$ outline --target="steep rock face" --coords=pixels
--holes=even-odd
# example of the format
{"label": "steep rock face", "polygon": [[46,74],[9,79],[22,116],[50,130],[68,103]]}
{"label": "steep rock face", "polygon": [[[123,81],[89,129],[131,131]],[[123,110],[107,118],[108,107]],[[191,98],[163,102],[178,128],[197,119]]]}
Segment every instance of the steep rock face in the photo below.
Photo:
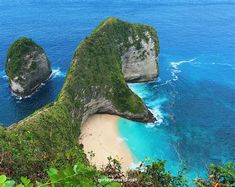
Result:
{"label": "steep rock face", "polygon": [[135,46],[130,47],[122,56],[122,71],[124,75],[125,80],[128,82],[143,82],[155,80],[158,75],[158,68],[157,61],[158,53],[155,49],[158,44],[158,40],[154,41],[153,37],[157,37],[155,36],[151,36],[151,35],[147,30],[144,34],[146,38],[146,41],[142,38],[141,40],[137,34],[134,38],[132,37],[128,37],[128,41],[132,44],[134,43],[134,40],[140,40],[140,44],[139,49]]}
{"label": "steep rock face", "polygon": [[14,93],[20,96],[25,96],[29,95],[38,87],[50,77],[52,71],[51,70],[50,63],[43,49],[35,43],[30,39],[26,38],[20,38],[12,44],[8,51],[6,66],[6,72],[9,78],[11,88]]}
{"label": "steep rock face", "polygon": [[110,100],[104,98],[100,98],[98,99],[93,99],[88,103],[85,105],[84,109],[85,109],[83,114],[82,117],[82,125],[86,120],[87,118],[93,114],[113,114],[117,115],[130,119],[137,121],[148,122],[152,122],[156,120],[152,114],[147,108],[145,105],[142,113],[138,113],[136,114],[129,111],[119,111],[113,104]]}

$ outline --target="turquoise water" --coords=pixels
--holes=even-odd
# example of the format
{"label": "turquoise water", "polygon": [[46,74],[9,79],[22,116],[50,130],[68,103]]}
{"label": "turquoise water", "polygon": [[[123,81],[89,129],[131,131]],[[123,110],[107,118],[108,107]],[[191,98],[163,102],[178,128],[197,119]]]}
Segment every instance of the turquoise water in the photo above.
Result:
{"label": "turquoise water", "polygon": [[[205,166],[212,162],[220,163],[235,159],[235,59],[235,2],[231,0],[209,0],[199,1],[174,0],[170,1],[148,0],[119,0],[113,1],[105,0],[101,1],[95,0],[84,1],[80,0],[29,0],[25,1],[13,0],[0,0],[0,7],[0,123],[7,126],[22,119],[56,98],[62,86],[76,46],[103,20],[109,16],[115,16],[128,21],[150,24],[157,29],[161,46],[159,59],[160,75],[157,81],[146,84],[130,84],[131,89],[143,98],[147,105],[158,119],[158,123],[145,125],[125,120],[119,121],[120,133],[137,158],[141,160],[148,156],[154,159],[164,159],[168,160],[167,168],[174,173],[185,164],[188,168],[187,175],[191,178],[205,171]],[[11,94],[4,71],[5,62],[7,49],[12,42],[22,36],[31,37],[45,49],[52,63],[54,74],[52,79],[29,98],[25,99],[18,98]]]}
{"label": "turquoise water", "polygon": [[206,169],[210,163],[214,163],[218,164],[235,160],[235,148],[234,144],[235,140],[234,136],[235,130],[234,124],[235,118],[235,92],[234,88],[235,68],[234,62],[227,59],[222,55],[220,59],[216,56],[204,54],[190,59],[181,60],[177,61],[172,59],[172,57],[165,55],[160,55],[160,61],[166,67],[161,69],[161,74],[157,81],[146,84],[129,84],[129,87],[142,98],[158,120],[155,124],[146,124],[129,121],[123,118],[119,120],[119,132],[135,156],[139,161],[144,160],[148,157],[153,160],[167,160],[167,169],[176,174],[182,168],[186,167],[186,175],[188,179],[192,179],[198,176],[205,176]]}

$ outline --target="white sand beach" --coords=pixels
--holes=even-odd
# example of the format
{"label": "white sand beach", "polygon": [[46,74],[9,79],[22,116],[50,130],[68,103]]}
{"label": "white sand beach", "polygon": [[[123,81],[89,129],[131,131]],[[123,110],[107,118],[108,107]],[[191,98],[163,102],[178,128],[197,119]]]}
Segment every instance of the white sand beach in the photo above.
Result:
{"label": "white sand beach", "polygon": [[129,168],[133,161],[133,157],[130,151],[124,141],[120,138],[117,127],[118,126],[117,122],[119,117],[114,115],[102,114],[97,114],[88,118],[88,120],[82,125],[80,137],[79,142],[84,145],[84,150],[87,155],[88,159],[90,159],[88,152],[93,151],[95,154],[91,161],[91,163],[96,165],[99,169],[103,165],[107,164],[108,160],[106,158],[110,156],[119,160],[122,166],[124,172]]}

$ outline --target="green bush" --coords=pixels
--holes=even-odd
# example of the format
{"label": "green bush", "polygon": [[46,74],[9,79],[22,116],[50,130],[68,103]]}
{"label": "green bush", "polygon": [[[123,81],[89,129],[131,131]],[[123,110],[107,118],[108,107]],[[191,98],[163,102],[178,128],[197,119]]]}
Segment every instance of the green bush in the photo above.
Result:
{"label": "green bush", "polygon": [[228,162],[228,163],[221,165],[219,165],[211,164],[209,168],[208,169],[208,179],[203,179],[201,178],[195,179],[195,184],[200,187],[211,187],[209,186],[216,187],[231,187],[235,186],[235,164],[232,162]]}
{"label": "green bush", "polygon": [[[23,58],[25,57],[25,54],[27,54],[36,49],[39,50],[43,50],[40,46],[35,43],[32,39],[24,37],[20,38],[13,43],[8,50],[7,56],[6,69],[6,74],[12,79],[17,76],[18,76],[21,70],[21,69],[25,62]],[[34,64],[32,64],[32,68],[34,68],[37,66]]]}
{"label": "green bush", "polygon": [[115,182],[105,182],[105,176],[100,174],[94,167],[90,166],[89,167],[81,163],[77,163],[77,164],[72,167],[73,166],[68,166],[64,169],[62,170],[58,170],[55,168],[50,168],[47,172],[48,176],[48,180],[44,182],[40,181],[35,182],[25,177],[21,177],[19,182],[18,183],[15,181],[8,178],[4,175],[0,175],[0,187],[14,187],[12,186],[21,187],[31,187],[35,186],[40,187],[62,187],[60,186],[67,187],[88,187],[93,186],[106,187],[104,186],[111,187],[117,187],[121,185]]}
{"label": "green bush", "polygon": [[[125,176],[122,170],[120,163],[115,159],[108,157],[108,164],[99,171],[93,166],[88,166],[81,163],[76,163],[73,167],[69,165],[64,169],[59,170],[55,168],[50,168],[47,172],[47,180],[43,181],[32,181],[25,177],[21,177],[19,181],[17,182],[8,178],[4,175],[0,175],[0,187],[31,187],[35,186],[40,187],[86,187],[94,186],[103,187],[118,187],[120,186],[129,187],[184,187],[191,186],[184,176],[183,177],[184,172],[180,170],[178,175],[174,176],[169,172],[165,170],[166,161],[162,161],[147,163],[149,164],[141,163],[140,166],[134,170],[129,170]],[[208,180],[200,179],[195,179],[195,186],[200,187],[233,187],[235,178],[234,163],[228,163],[221,166],[217,166],[212,164],[208,170],[208,174],[209,176]]]}

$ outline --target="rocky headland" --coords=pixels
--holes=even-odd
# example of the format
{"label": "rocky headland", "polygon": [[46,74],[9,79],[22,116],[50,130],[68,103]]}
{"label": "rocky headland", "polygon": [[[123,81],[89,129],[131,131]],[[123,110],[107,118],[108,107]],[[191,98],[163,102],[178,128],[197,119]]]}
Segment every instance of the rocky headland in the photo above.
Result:
{"label": "rocky headland", "polygon": [[[73,164],[78,161],[86,165],[88,162],[84,153],[83,148],[78,142],[82,124],[86,121],[89,116],[99,113],[105,113],[118,115],[132,120],[136,120],[144,122],[152,122],[156,120],[153,115],[148,109],[140,98],[130,90],[126,82],[140,82],[153,80],[158,74],[157,58],[159,53],[159,44],[156,32],[152,27],[146,25],[129,23],[111,17],[102,22],[91,34],[82,41],[75,51],[64,85],[56,101],[35,112],[31,115],[8,128],[4,128],[0,127],[0,143],[4,154],[8,154],[7,159],[3,159],[0,166],[4,172],[4,164],[9,166],[10,163],[13,172],[7,176],[39,176],[44,170],[50,166],[62,167],[67,163]],[[12,81],[17,74],[10,73],[7,67],[9,77]],[[7,59],[12,60],[11,55]]]}

